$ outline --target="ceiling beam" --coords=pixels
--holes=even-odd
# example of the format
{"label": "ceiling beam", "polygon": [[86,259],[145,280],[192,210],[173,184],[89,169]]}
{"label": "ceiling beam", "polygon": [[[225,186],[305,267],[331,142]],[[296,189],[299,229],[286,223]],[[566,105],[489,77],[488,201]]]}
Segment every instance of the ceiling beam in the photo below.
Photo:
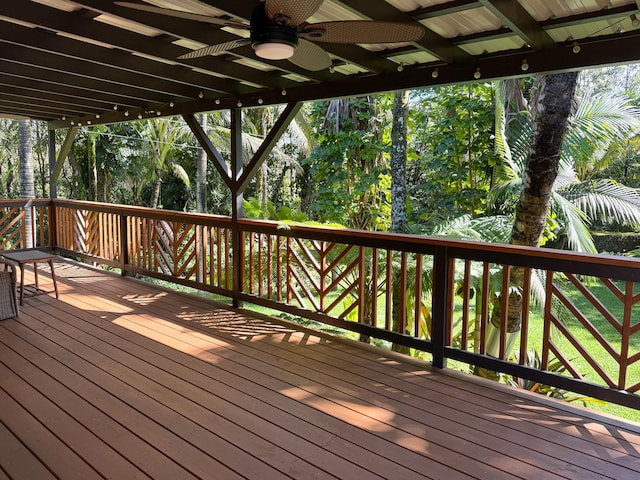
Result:
{"label": "ceiling beam", "polygon": [[[10,62],[14,62],[21,65],[28,65],[38,69],[43,69],[57,72],[63,75],[77,76],[105,83],[111,83],[126,86],[130,86],[140,91],[145,97],[163,99],[170,95],[179,98],[197,98],[200,89],[189,86],[183,86],[165,80],[154,78],[102,64],[71,57],[65,56],[56,52],[48,52],[3,41],[4,37],[4,29],[0,27],[0,58]],[[55,41],[55,37],[50,40]]]}
{"label": "ceiling beam", "polygon": [[156,102],[162,102],[166,100],[166,96],[156,94],[126,85],[117,84],[103,81],[98,78],[90,78],[69,74],[63,70],[34,66],[10,60],[1,61],[5,56],[1,47],[0,50],[0,76],[4,74],[21,77],[43,85],[50,84],[68,87],[91,93],[104,94],[111,98],[116,98],[125,103],[132,101],[144,105]]}
{"label": "ceiling beam", "polygon": [[[146,88],[164,92],[172,92],[177,96],[196,98],[200,91],[209,90],[212,80],[209,75],[197,74],[183,67],[168,65],[139,57],[123,51],[105,48],[57,35],[50,31],[28,28],[0,21],[0,42],[5,42],[11,45],[33,49],[33,52],[23,57],[27,61],[35,63],[47,53],[54,54],[54,63],[60,67],[65,66],[72,73],[91,76],[99,75],[106,80],[122,83],[138,84]],[[213,90],[212,94],[221,94]],[[46,44],[46,50],[41,47]],[[17,43],[14,39],[21,39]]]}
{"label": "ceiling beam", "polygon": [[[420,24],[412,16],[399,10],[392,5],[386,2],[373,2],[370,0],[341,0],[340,3],[357,14],[378,21],[391,21]],[[468,61],[471,59],[471,55],[458,47],[449,40],[437,34],[420,23],[424,30],[424,36],[419,40],[413,43],[421,49],[429,53],[442,61],[449,63]]]}
{"label": "ceiling beam", "polygon": [[[53,49],[64,50],[70,54],[96,62],[107,63],[116,63],[159,78],[170,79],[186,84],[195,85],[200,89],[215,90],[222,92],[235,92],[236,81],[221,79],[206,74],[194,72],[190,66],[155,61],[130,53],[139,53],[151,56],[155,53],[160,58],[151,45],[168,47],[174,57],[184,53],[184,49],[175,45],[155,42],[151,38],[113,27],[87,18],[79,13],[69,14],[43,5],[26,8],[17,2],[2,2],[0,6],[0,16],[14,18],[20,21],[38,25],[41,29],[28,29],[33,35],[16,36],[17,33],[4,32],[4,37],[23,38],[23,44],[37,45],[41,38],[50,39],[42,29],[61,34],[56,36],[56,43],[44,43]],[[108,48],[66,37],[65,35],[89,39],[118,48]]]}
{"label": "ceiling beam", "polygon": [[519,36],[530,46],[537,50],[547,49],[555,47],[556,43],[549,35],[527,11],[518,1],[508,0],[479,0],[479,3],[486,8],[502,22],[505,26],[509,28]]}
{"label": "ceiling beam", "polygon": [[[47,81],[40,78],[32,78],[15,72],[21,69],[14,65],[0,65],[0,83],[4,85],[10,85],[28,91],[43,92],[47,92],[53,96],[66,99],[73,103],[78,102],[84,102],[89,99],[103,104],[103,109],[110,109],[114,104],[113,95],[103,92],[88,89],[84,86],[75,86],[61,83],[59,77],[56,77],[56,81]],[[120,98],[120,105],[124,107],[137,108],[142,108],[146,103],[130,99]]]}

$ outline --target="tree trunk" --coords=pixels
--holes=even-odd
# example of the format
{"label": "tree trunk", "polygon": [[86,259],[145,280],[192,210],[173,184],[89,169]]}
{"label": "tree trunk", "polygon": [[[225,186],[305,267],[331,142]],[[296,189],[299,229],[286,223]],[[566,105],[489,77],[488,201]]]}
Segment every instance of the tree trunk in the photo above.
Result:
{"label": "tree trunk", "polygon": [[[19,120],[19,132],[20,188],[20,198],[27,199],[35,198],[35,193],[33,163],[32,149],[31,120]],[[24,242],[23,247],[28,248],[33,248],[32,211],[30,207],[25,208],[24,228]]]}
{"label": "tree trunk", "polygon": [[[207,166],[208,158],[204,149],[201,149],[198,154],[197,158],[196,173],[196,211],[199,213],[207,213]],[[208,125],[208,118],[206,112],[200,115],[200,122],[202,129],[206,132]]]}
{"label": "tree trunk", "polygon": [[[391,187],[391,216],[392,224],[391,231],[399,233],[408,233],[409,229],[407,211],[406,171],[407,157],[407,134],[408,102],[409,96],[408,91],[395,91],[393,99],[393,114],[391,138],[392,149],[390,158],[391,176],[392,180]],[[401,272],[396,269],[393,276],[392,309],[392,326],[394,332],[407,333],[402,330],[402,305],[401,298],[407,293],[400,289],[400,276]],[[410,349],[405,346],[393,343],[392,350],[406,354],[410,354]],[[421,300],[416,298],[417,302]]]}
{"label": "tree trunk", "polygon": [[162,182],[161,175],[161,171],[156,170],[152,188],[152,194],[150,202],[150,208],[157,208],[159,203],[161,187]]}
{"label": "tree trunk", "polygon": [[[525,167],[522,190],[515,212],[515,218],[511,236],[511,244],[538,247],[544,230],[547,215],[551,202],[553,188],[558,172],[563,140],[572,108],[578,73],[572,72],[544,76],[539,81],[531,103],[534,127],[529,154]],[[523,297],[521,290],[523,285],[524,275],[524,268],[513,267],[511,271],[510,282],[511,287],[506,318],[506,333],[513,335],[521,330]],[[497,296],[492,310],[491,323],[497,328],[492,330],[497,336],[502,314],[501,296]],[[487,353],[497,357],[499,352],[488,348]],[[487,345],[498,345],[488,340]],[[506,357],[511,352],[505,352]]]}

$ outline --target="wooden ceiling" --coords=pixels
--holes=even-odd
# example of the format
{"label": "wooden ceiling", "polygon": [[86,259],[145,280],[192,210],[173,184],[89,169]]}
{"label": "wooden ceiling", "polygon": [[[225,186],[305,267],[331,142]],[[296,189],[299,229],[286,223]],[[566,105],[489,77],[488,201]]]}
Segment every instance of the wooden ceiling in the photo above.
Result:
{"label": "wooden ceiling", "polygon": [[[219,55],[186,60],[176,58],[197,48],[240,38],[241,32],[206,23],[144,12],[116,5],[113,0],[6,0],[0,3],[0,115],[49,121],[52,128],[103,123],[228,108],[282,103],[507,77],[640,61],[640,0],[326,0],[309,22],[367,19],[420,23],[425,31],[423,38],[413,43],[382,45],[321,44],[332,57],[333,68],[310,72],[286,60],[270,61],[257,58],[250,44]],[[147,0],[148,4],[179,9],[247,23],[257,2],[236,0]]]}

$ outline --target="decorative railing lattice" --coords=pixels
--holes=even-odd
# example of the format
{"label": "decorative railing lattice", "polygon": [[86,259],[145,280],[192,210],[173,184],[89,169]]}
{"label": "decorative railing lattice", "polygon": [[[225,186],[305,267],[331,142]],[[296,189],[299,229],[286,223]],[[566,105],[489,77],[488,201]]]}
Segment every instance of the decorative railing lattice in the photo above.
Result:
{"label": "decorative railing lattice", "polygon": [[0,200],[0,250],[18,249],[45,246],[49,246],[49,201],[40,199],[34,200]]}
{"label": "decorative railing lattice", "polygon": [[[243,301],[350,330],[364,340],[374,338],[385,340],[401,351],[412,349],[431,358],[435,366],[444,366],[449,359],[474,367],[508,373],[528,388],[549,385],[640,409],[640,261],[630,258],[597,256],[561,251],[457,241],[453,240],[243,220],[234,223],[231,218],[62,200],[44,201],[31,205],[34,236],[42,245],[54,238],[53,247],[66,254],[118,268],[123,272],[150,276],[226,296],[236,304]],[[0,201],[0,228],[3,248],[22,248],[26,219],[24,202]],[[50,236],[44,225],[56,225]]]}

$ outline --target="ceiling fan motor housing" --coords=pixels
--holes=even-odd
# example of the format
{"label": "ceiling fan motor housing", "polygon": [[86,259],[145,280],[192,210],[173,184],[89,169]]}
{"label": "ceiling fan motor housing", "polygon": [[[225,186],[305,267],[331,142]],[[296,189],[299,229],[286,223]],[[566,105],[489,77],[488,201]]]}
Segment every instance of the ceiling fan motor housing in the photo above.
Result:
{"label": "ceiling fan motor housing", "polygon": [[264,3],[260,3],[252,13],[251,22],[251,44],[255,50],[257,46],[265,44],[281,44],[288,45],[294,49],[298,44],[298,36],[296,28],[289,26],[285,23],[271,20],[267,18]]}

